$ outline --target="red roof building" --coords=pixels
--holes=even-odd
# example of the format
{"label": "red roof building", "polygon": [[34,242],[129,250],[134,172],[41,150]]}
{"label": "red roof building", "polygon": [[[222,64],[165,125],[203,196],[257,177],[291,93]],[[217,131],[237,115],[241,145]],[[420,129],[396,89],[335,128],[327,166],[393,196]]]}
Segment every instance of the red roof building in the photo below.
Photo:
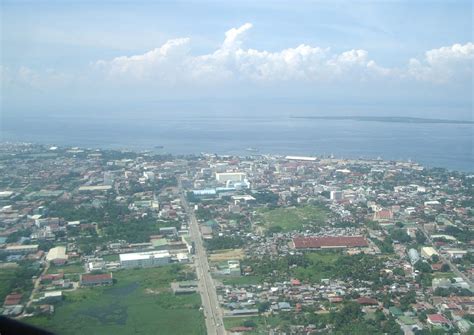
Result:
{"label": "red roof building", "polygon": [[438,325],[449,324],[449,320],[442,315],[440,314],[431,314],[427,315],[427,322],[433,325]]}
{"label": "red roof building", "polygon": [[440,271],[444,263],[440,262],[436,263],[435,263],[431,265],[432,270],[435,271]]}
{"label": "red roof building", "polygon": [[388,210],[380,210],[382,211],[375,212],[373,218],[376,221],[387,221],[392,219],[393,217],[393,215],[392,211]]}
{"label": "red roof building", "polygon": [[6,296],[4,302],[4,306],[6,306],[19,305],[21,301],[22,297],[22,294],[18,293],[14,293]]}
{"label": "red roof building", "polygon": [[112,273],[107,273],[109,274],[82,274],[80,280],[81,285],[84,286],[106,285],[110,285],[113,284],[113,280]]}
{"label": "red roof building", "polygon": [[326,236],[322,237],[297,237],[293,239],[294,247],[297,249],[311,249],[338,248],[361,247],[367,247],[368,243],[366,239],[362,236]]}
{"label": "red roof building", "polygon": [[328,298],[329,302],[334,303],[338,303],[343,302],[343,298],[339,296],[335,296],[337,297],[330,297]]}
{"label": "red roof building", "polygon": [[301,284],[300,280],[296,279],[291,279],[291,285],[296,286],[300,286]]}
{"label": "red roof building", "polygon": [[46,274],[41,276],[40,278],[40,282],[45,282],[59,280],[64,278],[64,274],[62,271],[61,273],[55,274]]}

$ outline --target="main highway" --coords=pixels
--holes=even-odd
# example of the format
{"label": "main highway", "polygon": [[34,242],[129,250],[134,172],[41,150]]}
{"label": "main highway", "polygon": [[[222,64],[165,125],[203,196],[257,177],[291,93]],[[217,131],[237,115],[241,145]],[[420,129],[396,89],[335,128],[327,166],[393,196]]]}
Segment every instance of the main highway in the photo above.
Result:
{"label": "main highway", "polygon": [[[454,264],[446,257],[439,252],[438,253],[440,260],[449,265],[450,269],[458,276],[462,278],[469,286],[472,289],[474,286],[472,282],[465,274],[460,271],[459,270],[455,264]],[[434,244],[430,236],[427,231],[423,228],[420,229],[425,236],[429,243],[434,246]]]}
{"label": "main highway", "polygon": [[219,303],[214,282],[211,276],[206,250],[204,246],[201,233],[199,229],[198,223],[193,210],[187,202],[185,194],[180,181],[179,182],[180,196],[182,205],[189,217],[190,227],[190,236],[195,245],[195,263],[198,280],[198,285],[204,311],[207,333],[210,335],[225,335],[226,333],[223,322],[222,310]]}

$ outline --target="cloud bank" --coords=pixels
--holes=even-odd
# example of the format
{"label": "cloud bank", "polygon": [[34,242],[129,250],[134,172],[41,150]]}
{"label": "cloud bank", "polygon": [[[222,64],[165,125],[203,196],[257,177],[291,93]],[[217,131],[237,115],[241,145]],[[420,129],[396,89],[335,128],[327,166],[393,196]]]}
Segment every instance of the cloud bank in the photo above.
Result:
{"label": "cloud bank", "polygon": [[403,68],[388,68],[380,65],[370,57],[368,51],[360,49],[349,50],[341,53],[332,52],[329,48],[323,48],[304,44],[274,52],[247,48],[244,47],[244,38],[252,26],[250,22],[227,31],[223,43],[213,52],[201,55],[192,55],[189,38],[171,39],[160,47],[139,55],[117,57],[110,60],[101,60],[94,63],[94,68],[110,79],[129,79],[151,81],[164,84],[169,83],[219,83],[229,81],[247,81],[263,83],[274,83],[292,81],[311,83],[344,82],[364,82],[384,79],[397,80],[413,80],[441,84],[471,77],[473,72],[474,44],[470,42],[463,45],[456,44],[426,51],[423,58],[411,58]]}
{"label": "cloud bank", "polygon": [[474,53],[474,44],[470,42],[463,44],[455,44],[426,51],[423,55],[407,60],[404,67],[384,67],[371,58],[367,50],[354,49],[338,53],[328,48],[304,44],[276,51],[259,50],[245,47],[245,39],[252,27],[252,23],[246,23],[241,26],[227,31],[223,41],[214,51],[204,54],[193,55],[190,38],[171,39],[159,47],[144,53],[130,56],[121,56],[106,60],[93,61],[88,69],[74,73],[57,71],[53,69],[41,70],[34,70],[26,66],[15,69],[0,66],[0,78],[4,88],[14,87],[22,89],[28,87],[44,90],[60,87],[92,87],[96,85],[144,85],[149,88],[156,87],[169,88],[184,87],[188,88],[217,87],[228,84],[254,84],[263,87],[288,83],[291,87],[332,84],[355,88],[362,83],[409,83],[434,85],[438,87],[451,86],[461,83],[466,87],[472,84]]}

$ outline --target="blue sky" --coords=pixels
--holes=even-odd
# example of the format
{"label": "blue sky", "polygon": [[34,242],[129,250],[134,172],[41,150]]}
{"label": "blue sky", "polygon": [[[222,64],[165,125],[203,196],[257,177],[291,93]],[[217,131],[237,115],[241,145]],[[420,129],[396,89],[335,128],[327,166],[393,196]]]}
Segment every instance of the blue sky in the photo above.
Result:
{"label": "blue sky", "polygon": [[249,100],[262,102],[261,113],[273,113],[264,107],[267,102],[285,100],[289,105],[303,103],[310,106],[371,105],[370,113],[391,114],[396,106],[404,106],[407,114],[422,116],[452,117],[472,119],[473,69],[474,50],[473,39],[473,10],[471,1],[235,1],[227,2],[200,1],[1,1],[2,116],[26,113],[84,113],[86,108],[97,110],[110,105],[144,106],[144,101],[175,101],[178,106],[183,100],[231,101],[234,106]]}

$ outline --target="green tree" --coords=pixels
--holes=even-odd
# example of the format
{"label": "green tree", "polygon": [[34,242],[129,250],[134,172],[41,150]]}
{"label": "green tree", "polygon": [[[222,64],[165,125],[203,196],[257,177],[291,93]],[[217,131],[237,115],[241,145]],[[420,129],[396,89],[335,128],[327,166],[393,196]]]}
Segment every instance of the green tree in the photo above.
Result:
{"label": "green tree", "polygon": [[416,233],[416,242],[419,244],[424,244],[426,240],[426,236],[419,230],[417,230]]}

